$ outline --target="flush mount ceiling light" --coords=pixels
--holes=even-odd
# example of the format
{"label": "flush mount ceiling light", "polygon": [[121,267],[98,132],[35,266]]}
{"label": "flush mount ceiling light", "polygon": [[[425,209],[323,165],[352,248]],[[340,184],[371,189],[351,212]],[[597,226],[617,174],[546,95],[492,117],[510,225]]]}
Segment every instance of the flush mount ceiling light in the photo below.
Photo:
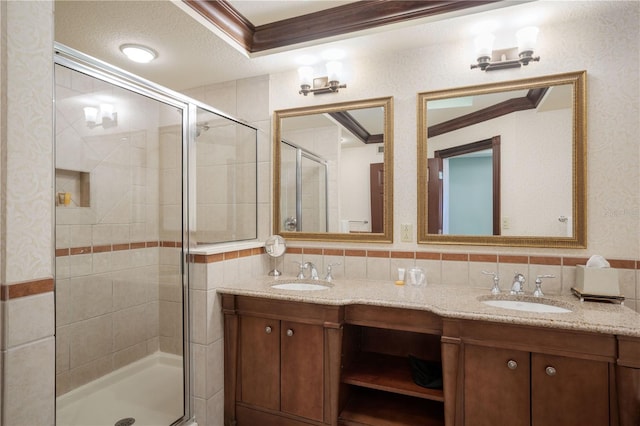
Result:
{"label": "flush mount ceiling light", "polygon": [[298,69],[300,84],[300,89],[299,94],[306,96],[310,93],[317,94],[334,93],[338,92],[340,88],[347,88],[346,84],[340,84],[339,78],[342,68],[342,64],[337,61],[330,61],[326,63],[327,76],[314,78],[313,75],[313,68],[310,66],[303,66]]}
{"label": "flush mount ceiling light", "polygon": [[516,33],[517,43],[517,47],[493,51],[493,44],[495,37],[491,34],[481,34],[475,40],[475,48],[477,64],[471,64],[471,69],[478,68],[483,71],[488,71],[525,66],[532,61],[539,61],[540,57],[533,56],[538,33],[538,27],[524,27]]}
{"label": "flush mount ceiling light", "polygon": [[158,56],[156,52],[152,49],[145,46],[134,44],[124,44],[120,46],[120,50],[127,56],[127,58],[135,62],[142,63],[147,63],[152,61]]}

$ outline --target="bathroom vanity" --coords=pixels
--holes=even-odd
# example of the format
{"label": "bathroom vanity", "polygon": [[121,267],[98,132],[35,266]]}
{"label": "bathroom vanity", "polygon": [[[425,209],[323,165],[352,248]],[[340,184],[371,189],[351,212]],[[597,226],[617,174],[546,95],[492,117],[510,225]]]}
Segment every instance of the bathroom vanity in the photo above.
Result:
{"label": "bathroom vanity", "polygon": [[[540,424],[639,425],[640,418],[640,315],[623,306],[582,303],[568,297],[561,302],[573,312],[562,314],[521,312],[488,306],[479,301],[487,294],[479,289],[432,286],[422,289],[398,287],[388,282],[348,281],[320,291],[292,291],[272,289],[273,280],[259,280],[220,290],[225,321],[225,425],[274,425],[289,426],[312,425],[523,425]],[[444,387],[423,388],[414,383],[409,355],[441,368]]]}

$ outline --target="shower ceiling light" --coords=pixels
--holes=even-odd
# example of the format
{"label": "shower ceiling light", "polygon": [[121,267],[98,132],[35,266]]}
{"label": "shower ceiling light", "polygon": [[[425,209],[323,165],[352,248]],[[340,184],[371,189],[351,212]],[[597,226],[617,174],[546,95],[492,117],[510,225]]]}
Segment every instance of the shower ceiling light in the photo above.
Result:
{"label": "shower ceiling light", "polygon": [[131,60],[135,62],[142,63],[147,63],[155,59],[158,55],[154,50],[149,48],[145,46],[134,44],[124,44],[120,46],[120,50]]}
{"label": "shower ceiling light", "polygon": [[107,128],[116,127],[118,123],[117,120],[117,112],[115,112],[112,104],[100,104],[100,108],[92,107],[88,106],[83,108],[87,126],[92,129],[96,127],[101,126],[106,129]]}

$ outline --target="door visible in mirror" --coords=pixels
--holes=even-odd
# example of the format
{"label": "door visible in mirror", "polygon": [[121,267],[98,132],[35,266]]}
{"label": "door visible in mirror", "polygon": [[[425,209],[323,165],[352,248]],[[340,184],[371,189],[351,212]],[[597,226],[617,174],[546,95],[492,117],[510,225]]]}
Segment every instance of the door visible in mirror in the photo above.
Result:
{"label": "door visible in mirror", "polygon": [[448,242],[480,244],[542,246],[582,246],[585,240],[584,215],[585,188],[584,177],[584,72],[560,75],[419,94],[419,237],[421,243],[437,243]]}

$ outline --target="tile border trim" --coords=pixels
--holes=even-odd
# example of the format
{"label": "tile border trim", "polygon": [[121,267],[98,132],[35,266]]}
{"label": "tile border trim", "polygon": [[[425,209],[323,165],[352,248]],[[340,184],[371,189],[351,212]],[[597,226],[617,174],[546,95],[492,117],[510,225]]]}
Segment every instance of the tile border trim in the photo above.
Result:
{"label": "tile border trim", "polygon": [[182,242],[170,241],[139,241],[141,242],[119,243],[91,246],[63,248],[58,248],[54,251],[56,257],[70,256],[87,254],[100,253],[147,248],[152,248],[156,247],[167,248],[182,248]]}
{"label": "tile border trim", "polygon": [[[589,257],[541,255],[520,255],[477,253],[451,252],[434,252],[372,249],[300,247],[291,247],[287,249],[287,254],[359,257],[385,259],[402,259],[448,261],[500,263],[518,263],[557,266],[573,266],[585,264]],[[264,253],[262,248],[231,250],[227,252],[208,255],[195,254],[189,260],[193,263],[211,263],[234,259],[242,257],[260,255]],[[624,259],[608,259],[612,267],[619,269],[640,269],[640,260]]]}
{"label": "tile border trim", "polygon": [[9,284],[4,284],[0,286],[0,301],[6,301],[19,298],[52,292],[54,291],[54,279],[52,278],[45,278]]}

